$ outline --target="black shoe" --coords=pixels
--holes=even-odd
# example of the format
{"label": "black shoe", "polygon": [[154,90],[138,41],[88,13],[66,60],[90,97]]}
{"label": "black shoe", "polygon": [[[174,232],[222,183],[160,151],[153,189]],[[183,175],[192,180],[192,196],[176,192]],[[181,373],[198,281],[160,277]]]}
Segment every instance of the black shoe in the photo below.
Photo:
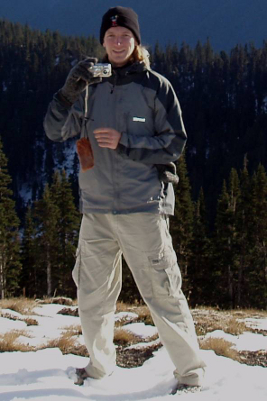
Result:
{"label": "black shoe", "polygon": [[176,394],[191,393],[196,393],[201,391],[202,387],[200,386],[191,385],[185,384],[179,384],[179,382],[171,392],[172,395]]}
{"label": "black shoe", "polygon": [[84,380],[85,380],[90,377],[86,371],[85,368],[76,368],[76,371],[75,372],[77,376],[77,381],[73,383],[77,385],[81,385],[80,386],[84,384]]}

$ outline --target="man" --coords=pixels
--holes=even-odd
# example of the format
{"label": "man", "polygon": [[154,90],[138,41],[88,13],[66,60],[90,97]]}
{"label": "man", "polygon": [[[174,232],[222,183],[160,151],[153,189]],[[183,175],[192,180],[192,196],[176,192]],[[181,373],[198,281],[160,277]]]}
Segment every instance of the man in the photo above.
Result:
{"label": "man", "polygon": [[[81,168],[79,179],[81,194],[81,210],[83,214],[76,262],[73,272],[73,277],[78,288],[79,312],[85,341],[90,357],[88,365],[83,369],[76,371],[82,383],[86,377],[99,379],[113,373],[116,361],[115,348],[113,343],[114,313],[121,286],[121,258],[122,252],[143,298],[149,307],[160,336],[176,368],[174,372],[178,385],[201,386],[205,364],[201,359],[193,322],[186,300],[181,290],[181,276],[168,227],[168,216],[174,213],[174,193],[172,183],[176,177],[173,163],[180,157],[186,142],[186,134],[183,123],[179,103],[171,85],[165,78],[150,69],[147,51],[141,45],[140,31],[136,13],[131,8],[115,7],[108,10],[103,17],[100,32],[100,41],[106,51],[105,62],[112,63],[112,76],[101,79],[94,77],[91,68],[96,60],[87,59],[77,64],[70,72],[65,84],[54,97],[49,107],[44,124],[47,136],[56,142],[81,134],[91,142],[88,149],[90,168]],[[84,152],[78,147],[81,163]]]}

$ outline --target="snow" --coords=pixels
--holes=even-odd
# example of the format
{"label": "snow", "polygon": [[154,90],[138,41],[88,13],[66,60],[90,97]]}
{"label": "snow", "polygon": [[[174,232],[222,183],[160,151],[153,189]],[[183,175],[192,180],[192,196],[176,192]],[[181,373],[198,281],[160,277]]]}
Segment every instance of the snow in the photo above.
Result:
{"label": "snow", "polygon": [[123,327],[126,330],[133,333],[142,338],[151,337],[158,333],[156,327],[148,325],[146,325],[143,323],[131,323],[133,324],[128,324]]}
{"label": "snow", "polygon": [[11,330],[22,330],[26,328],[27,326],[28,325],[24,322],[19,322],[15,321],[0,317],[0,333],[3,334],[4,334],[10,331]]}
{"label": "snow", "polygon": [[[62,170],[64,168],[68,175],[69,174],[72,172],[73,172],[73,165],[76,152],[76,140],[79,139],[78,136],[77,138],[71,141],[67,142],[63,144],[64,148],[64,161],[61,166]],[[58,165],[56,169],[58,170]],[[59,161],[58,164],[60,165]]]}
{"label": "snow", "polygon": [[263,330],[267,330],[267,321],[266,319],[256,318],[248,318],[244,319],[244,323],[245,322],[247,326],[253,327],[257,329]]}
{"label": "snow", "polygon": [[119,321],[124,320],[128,321],[133,320],[138,318],[138,315],[136,313],[130,312],[120,312],[115,315],[115,321]]}
{"label": "snow", "polygon": [[21,184],[21,186],[19,190],[19,194],[20,196],[23,200],[25,205],[27,205],[32,199],[32,182],[30,185],[27,183],[23,183],[25,184]]}
{"label": "snow", "polygon": [[267,337],[261,334],[257,334],[249,332],[244,332],[241,336],[236,336],[229,334],[225,333],[221,330],[216,330],[207,334],[204,338],[222,338],[227,341],[233,343],[233,347],[239,351],[248,351],[267,350]]}
{"label": "snow", "polygon": [[[87,379],[82,387],[74,384],[76,367],[84,367],[87,363],[87,358],[73,355],[63,355],[58,348],[46,349],[34,352],[2,352],[0,356],[0,401],[80,401],[84,399],[91,401],[169,401],[177,399],[189,401],[226,401],[234,399],[248,400],[252,398],[258,401],[267,400],[266,368],[241,364],[228,358],[218,356],[212,351],[200,351],[207,365],[204,385],[202,391],[194,394],[186,393],[174,395],[169,394],[175,383],[173,373],[174,367],[164,347],[154,352],[154,357],[147,360],[141,367],[129,369],[117,367],[113,375],[101,380]],[[31,340],[36,345],[45,344],[49,339],[57,338],[68,329],[80,324],[80,318],[57,314],[62,305],[43,305],[33,310],[37,315],[25,316],[10,310],[2,309],[2,313],[22,320],[11,320],[7,317],[0,318],[0,335],[12,330],[24,330],[29,337],[21,335],[17,341],[22,342],[23,338],[29,344]],[[232,342],[234,347],[240,350],[254,350],[267,349],[267,337],[260,334],[246,332],[238,336],[229,335],[219,329],[206,336],[223,338]],[[155,328],[141,323],[126,324],[127,329],[144,338],[155,334]],[[246,324],[258,328],[263,326],[266,330],[267,319],[246,319]],[[24,320],[28,317],[38,320],[39,326],[27,326]],[[116,320],[127,319],[127,312],[116,315]],[[82,337],[77,335],[77,341],[83,342]],[[135,316],[129,316],[130,320]]]}

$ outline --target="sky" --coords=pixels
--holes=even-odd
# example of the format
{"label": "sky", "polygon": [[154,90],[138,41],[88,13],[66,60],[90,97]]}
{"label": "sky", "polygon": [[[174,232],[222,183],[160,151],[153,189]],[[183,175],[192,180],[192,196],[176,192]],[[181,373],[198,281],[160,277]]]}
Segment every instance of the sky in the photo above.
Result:
{"label": "sky", "polygon": [[[128,369],[117,367],[112,376],[99,380],[87,379],[82,387],[74,384],[76,378],[75,367],[84,367],[87,363],[87,358],[73,355],[63,355],[58,348],[45,349],[35,352],[5,352],[0,354],[0,401],[143,401],[173,401],[179,396],[179,401],[213,401],[248,400],[267,401],[267,369],[259,366],[249,366],[215,354],[212,350],[200,352],[207,365],[204,385],[201,392],[195,393],[182,393],[174,395],[169,394],[176,382],[172,375],[174,368],[164,347],[162,347],[140,367]],[[0,317],[0,334],[9,333],[13,330],[25,330],[30,337],[22,336],[18,338],[19,342],[34,345],[44,344],[51,339],[58,338],[68,327],[81,324],[79,318],[56,313],[62,309],[62,305],[50,304],[35,308],[34,312],[38,314],[31,317],[38,321],[38,326],[26,326],[26,322]],[[232,342],[237,350],[267,350],[267,336],[246,332],[238,336],[233,336],[218,330],[208,335],[214,337],[220,337]],[[155,334],[156,328],[142,323],[127,324],[124,329],[130,330],[144,338]],[[245,324],[260,329],[267,330],[267,318],[263,319],[247,319]],[[3,314],[25,318],[18,313],[5,309],[1,309]],[[83,344],[83,336],[77,336],[77,343]],[[116,314],[116,319],[125,318],[125,314]],[[134,347],[143,347],[141,343]]]}
{"label": "sky", "polygon": [[99,29],[102,16],[108,8],[118,5],[132,7],[139,16],[142,40],[143,45],[154,47],[157,41],[164,47],[169,43],[176,43],[180,46],[183,41],[192,47],[196,46],[199,39],[203,44],[209,39],[212,46],[216,51],[229,51],[237,45],[253,42],[257,48],[262,46],[266,36],[267,0],[167,0],[163,1],[157,0],[120,0],[116,2],[112,0],[23,0],[0,0],[0,18],[4,17],[12,21],[17,21],[24,24],[28,23],[30,27],[44,30],[48,29],[57,30],[63,34],[72,35],[93,35],[99,38]]}

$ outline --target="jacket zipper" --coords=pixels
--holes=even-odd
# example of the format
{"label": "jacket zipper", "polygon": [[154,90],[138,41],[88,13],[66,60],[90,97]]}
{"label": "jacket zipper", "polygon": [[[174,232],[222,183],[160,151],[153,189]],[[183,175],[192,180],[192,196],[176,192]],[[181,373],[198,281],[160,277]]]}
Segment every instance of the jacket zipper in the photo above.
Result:
{"label": "jacket zipper", "polygon": [[113,94],[117,81],[117,76],[118,78],[116,71],[114,71],[114,80],[112,88],[110,93]]}

